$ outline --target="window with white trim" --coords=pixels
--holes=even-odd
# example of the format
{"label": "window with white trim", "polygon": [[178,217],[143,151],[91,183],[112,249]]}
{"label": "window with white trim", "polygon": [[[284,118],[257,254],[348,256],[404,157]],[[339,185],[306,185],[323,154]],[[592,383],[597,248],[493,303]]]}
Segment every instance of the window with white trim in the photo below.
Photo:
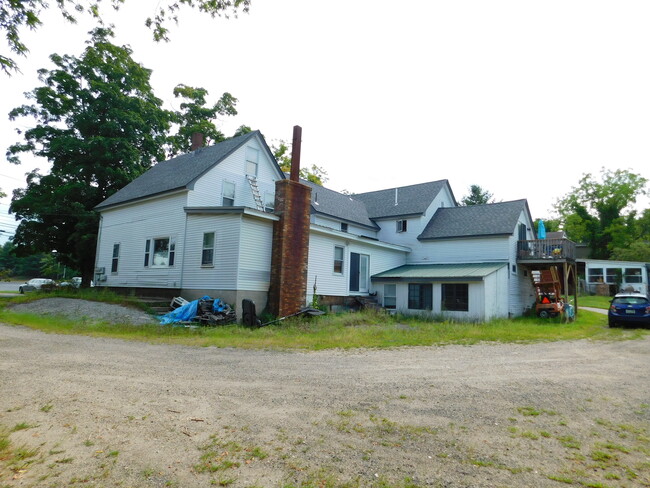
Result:
{"label": "window with white trim", "polygon": [[264,197],[264,211],[268,213],[272,213],[274,212],[275,204],[275,194],[271,192],[265,192]]}
{"label": "window with white trim", "polygon": [[341,222],[340,225],[340,230],[347,233],[348,231],[348,223]]}
{"label": "window with white trim", "polygon": [[407,220],[405,219],[401,219],[403,220],[397,220],[396,223],[396,232],[399,233],[406,232],[407,230]]}
{"label": "window with white trim", "polygon": [[170,267],[174,266],[175,254],[175,242],[173,238],[167,237],[162,238],[154,238],[146,240],[145,247],[144,266],[146,267],[155,268]]}
{"label": "window with white trim", "polygon": [[214,257],[215,243],[216,241],[215,236],[215,232],[205,232],[203,235],[202,253],[201,262],[201,266],[214,266]]}
{"label": "window with white trim", "polygon": [[592,283],[599,282],[604,282],[604,279],[603,268],[589,268],[588,273],[588,281]]}
{"label": "window with white trim", "polygon": [[247,175],[257,176],[258,170],[258,166],[259,152],[257,149],[250,147],[246,147],[246,166],[245,170]]}
{"label": "window with white trim", "polygon": [[222,206],[234,206],[235,198],[235,183],[228,181],[223,181],[222,188]]}
{"label": "window with white trim", "polygon": [[626,268],[625,270],[624,281],[627,283],[642,283],[642,268]]}
{"label": "window with white trim", "polygon": [[396,309],[396,284],[384,284],[383,307],[387,309]]}
{"label": "window with white trim", "polygon": [[114,243],[112,256],[111,267],[111,273],[113,274],[117,274],[118,270],[119,260],[120,248],[120,244],[118,243]]}
{"label": "window with white trim", "polygon": [[334,246],[334,256],[333,269],[334,273],[339,274],[343,274],[344,258],[344,248],[339,246]]}

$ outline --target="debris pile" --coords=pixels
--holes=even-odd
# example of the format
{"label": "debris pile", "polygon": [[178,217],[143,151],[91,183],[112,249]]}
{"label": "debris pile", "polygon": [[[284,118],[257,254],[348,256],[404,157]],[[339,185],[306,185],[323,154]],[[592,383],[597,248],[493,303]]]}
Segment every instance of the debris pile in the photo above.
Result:
{"label": "debris pile", "polygon": [[181,297],[175,297],[170,304],[172,311],[161,317],[160,322],[163,325],[171,324],[178,325],[185,325],[190,324],[210,326],[215,326],[228,324],[236,322],[236,313],[230,306],[218,298],[213,299],[209,295],[189,302]]}

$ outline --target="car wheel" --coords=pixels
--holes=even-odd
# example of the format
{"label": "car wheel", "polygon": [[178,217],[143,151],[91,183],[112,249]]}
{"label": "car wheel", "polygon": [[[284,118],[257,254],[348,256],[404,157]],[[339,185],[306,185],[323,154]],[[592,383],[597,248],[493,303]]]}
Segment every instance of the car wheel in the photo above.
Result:
{"label": "car wheel", "polygon": [[24,290],[23,287],[19,287],[19,292],[20,294],[24,294]]}
{"label": "car wheel", "polygon": [[610,328],[614,328],[619,326],[618,325],[615,320],[614,320],[610,318],[608,321],[608,324]]}

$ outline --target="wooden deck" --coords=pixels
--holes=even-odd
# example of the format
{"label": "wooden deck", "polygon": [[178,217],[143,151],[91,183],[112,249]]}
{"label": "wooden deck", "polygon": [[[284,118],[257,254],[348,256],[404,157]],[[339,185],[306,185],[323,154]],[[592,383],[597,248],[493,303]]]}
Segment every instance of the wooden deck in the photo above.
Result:
{"label": "wooden deck", "polygon": [[517,242],[517,260],[520,261],[575,261],[576,253],[576,243],[567,239],[539,239],[537,240],[525,240]]}

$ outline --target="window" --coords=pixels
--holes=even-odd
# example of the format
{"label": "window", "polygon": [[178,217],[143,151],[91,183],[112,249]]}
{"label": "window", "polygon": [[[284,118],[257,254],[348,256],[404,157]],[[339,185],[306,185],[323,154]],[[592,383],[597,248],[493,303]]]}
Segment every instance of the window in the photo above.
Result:
{"label": "window", "polygon": [[340,230],[343,232],[348,232],[348,224],[342,222],[340,225]]}
{"label": "window", "polygon": [[626,283],[642,283],[642,272],[641,268],[626,268],[625,271],[624,279]]}
{"label": "window", "polygon": [[592,283],[599,282],[604,282],[603,268],[590,268],[588,271],[588,281]]}
{"label": "window", "polygon": [[396,309],[396,284],[385,284],[384,287],[383,306],[387,309]]}
{"label": "window", "polygon": [[222,206],[233,206],[235,201],[235,183],[224,180],[222,190]]}
{"label": "window", "polygon": [[214,262],[215,235],[215,232],[207,232],[203,234],[202,256],[201,259],[201,266],[213,266]]}
{"label": "window", "polygon": [[461,284],[442,284],[442,311],[468,311],[468,284],[459,283]]}
{"label": "window", "polygon": [[119,259],[120,245],[119,243],[115,243],[113,247],[113,250],[111,266],[111,273],[117,273],[118,269]]}
{"label": "window", "polygon": [[259,151],[256,149],[247,146],[246,151],[246,175],[257,176],[258,170],[258,159]]}
{"label": "window", "polygon": [[432,284],[408,284],[408,308],[416,310],[432,310]]}
{"label": "window", "polygon": [[405,220],[400,220],[396,221],[396,232],[400,233],[402,232],[406,232],[407,230],[407,220],[403,219]]}
{"label": "window", "polygon": [[274,212],[275,204],[275,194],[270,192],[265,192],[264,199],[264,211],[268,213],[272,213]]}
{"label": "window", "polygon": [[144,267],[170,267],[174,265],[175,255],[175,243],[173,239],[168,237],[166,238],[154,238],[146,241],[145,247]]}
{"label": "window", "polygon": [[612,284],[617,284],[622,282],[622,268],[607,268],[606,271],[606,282]]}
{"label": "window", "polygon": [[344,257],[344,248],[339,246],[335,246],[334,251],[334,262],[333,269],[334,273],[341,274],[343,273]]}

